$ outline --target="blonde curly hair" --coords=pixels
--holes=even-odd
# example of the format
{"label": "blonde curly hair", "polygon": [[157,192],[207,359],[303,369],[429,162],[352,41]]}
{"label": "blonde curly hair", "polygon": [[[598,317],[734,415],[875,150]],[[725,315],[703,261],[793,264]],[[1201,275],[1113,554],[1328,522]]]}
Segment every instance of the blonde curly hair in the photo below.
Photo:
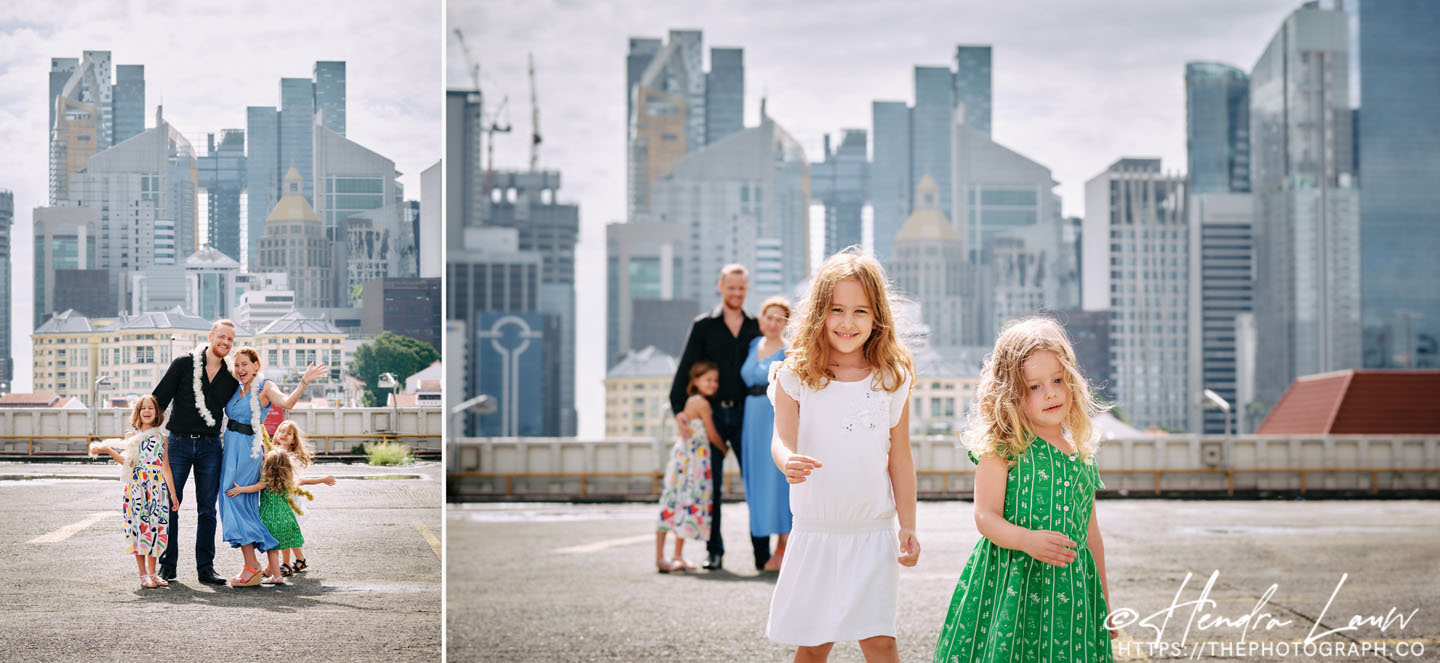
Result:
{"label": "blonde curly hair", "polygon": [[1063,368],[1070,406],[1062,426],[1069,431],[1082,458],[1089,458],[1097,451],[1098,443],[1092,427],[1092,418],[1108,408],[1092,391],[1089,384],[1080,372],[1073,347],[1063,327],[1054,319],[1046,317],[1028,317],[1010,323],[1002,330],[991,353],[985,358],[964,441],[976,458],[993,453],[1013,464],[1028,448],[1033,437],[1023,412],[1026,386],[1021,365],[1036,353],[1048,350],[1056,354]]}

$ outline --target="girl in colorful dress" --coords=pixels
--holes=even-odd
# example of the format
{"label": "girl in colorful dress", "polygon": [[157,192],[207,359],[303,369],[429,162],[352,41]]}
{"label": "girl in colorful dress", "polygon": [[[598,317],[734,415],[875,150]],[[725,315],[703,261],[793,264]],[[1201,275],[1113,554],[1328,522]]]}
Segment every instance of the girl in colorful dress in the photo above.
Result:
{"label": "girl in colorful dress", "polygon": [[[712,508],[712,465],[708,445],[713,444],[721,450],[722,455],[728,453],[728,446],[714,427],[709,399],[719,388],[719,370],[715,363],[702,360],[694,363],[690,369],[687,390],[689,398],[682,413],[689,417],[690,431],[684,431],[673,446],[666,470],[656,534],[656,566],[660,573],[695,569],[695,565],[683,558],[684,538],[708,541]],[[674,559],[664,558],[664,544],[667,530],[675,533]]]}
{"label": "girl in colorful dress", "polygon": [[1090,420],[1100,409],[1077,365],[1074,350],[1062,326],[1049,318],[1029,318],[1005,328],[983,367],[966,443],[976,464],[974,520],[982,538],[976,545],[959,580],[934,655],[935,662],[1023,661],[1113,662],[1110,640],[1116,635],[1104,626],[1109,602],[1103,542],[1093,506],[1095,489],[1104,487],[1094,463],[1097,444]]}
{"label": "girl in colorful dress", "polygon": [[168,546],[168,531],[171,509],[178,509],[169,462],[167,437],[160,430],[164,417],[153,396],[147,395],[139,398],[132,411],[130,426],[137,431],[122,440],[107,440],[90,445],[90,456],[104,452],[121,464],[126,480],[124,507],[124,538],[129,543],[126,552],[135,556],[142,587],[169,586],[157,573],[156,562]]}
{"label": "girl in colorful dress", "polygon": [[897,335],[881,264],[851,248],[826,260],[792,322],[792,344],[785,359],[774,367],[769,392],[776,408],[772,459],[789,481],[793,528],[771,603],[767,637],[797,646],[795,661],[824,661],[837,640],[856,640],[867,661],[899,661],[896,637],[899,567],[916,565],[921,550],[916,534],[916,476],[909,440],[909,397],[914,371],[912,358]]}
{"label": "girl in colorful dress", "polygon": [[[303,433],[294,421],[287,420],[280,423],[277,427],[272,441],[275,447],[287,451],[297,469],[308,468],[313,461],[314,454]],[[300,545],[290,548],[282,548],[280,552],[281,556],[280,572],[283,577],[288,577],[306,570],[309,566]],[[333,476],[327,475],[321,478],[303,478],[298,481],[299,486],[322,484],[333,486],[336,482]],[[292,552],[294,556],[293,567],[291,563]],[[300,522],[297,518],[297,527]]]}
{"label": "girl in colorful dress", "polygon": [[749,390],[745,403],[741,450],[744,486],[752,537],[764,537],[766,547],[771,534],[777,535],[778,540],[774,551],[766,561],[761,561],[757,569],[764,572],[779,572],[792,524],[788,485],[783,474],[776,469],[770,454],[774,428],[774,409],[766,394],[771,366],[785,357],[785,344],[782,335],[791,313],[789,302],[784,297],[774,296],[764,301],[760,307],[759,324],[762,335],[751,341],[748,354],[740,369],[740,376]]}
{"label": "girl in colorful dress", "polygon": [[233,547],[242,549],[244,570],[229,580],[232,587],[254,587],[266,582],[280,582],[280,573],[262,577],[256,552],[276,549],[277,543],[261,521],[259,515],[259,496],[236,489],[255,484],[259,479],[266,438],[263,422],[272,405],[289,410],[294,406],[309,383],[327,373],[325,364],[309,364],[295,391],[285,396],[272,382],[260,375],[259,352],[247,346],[234,351],[232,372],[241,385],[226,406],[227,426],[224,436],[220,486],[226,489],[218,504],[223,539]]}

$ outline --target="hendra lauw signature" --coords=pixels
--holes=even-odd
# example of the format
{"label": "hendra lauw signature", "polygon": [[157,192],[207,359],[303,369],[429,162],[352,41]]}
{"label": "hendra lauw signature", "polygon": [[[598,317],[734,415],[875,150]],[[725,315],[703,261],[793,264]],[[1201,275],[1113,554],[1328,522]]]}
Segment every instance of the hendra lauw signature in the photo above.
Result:
{"label": "hendra lauw signature", "polygon": [[[1185,643],[1193,627],[1201,631],[1219,628],[1241,628],[1240,642],[1244,642],[1248,633],[1262,628],[1267,631],[1292,624],[1293,620],[1283,619],[1265,610],[1267,604],[1278,588],[1278,583],[1270,585],[1249,613],[1233,618],[1213,614],[1207,611],[1219,604],[1208,596],[1220,573],[1217,569],[1211,574],[1198,599],[1182,603],[1180,598],[1194,574],[1187,573],[1170,606],[1141,619],[1135,610],[1122,607],[1111,612],[1106,623],[1113,630],[1137,625],[1151,629],[1155,635],[1155,643],[1161,643],[1165,630],[1176,613],[1187,607],[1191,610],[1180,643]],[[1320,615],[1316,618],[1304,642],[1306,646],[1332,634],[1356,630],[1363,626],[1373,626],[1383,633],[1397,624],[1402,631],[1419,610],[1413,610],[1407,615],[1392,606],[1386,615],[1354,615],[1345,626],[1317,633],[1327,613],[1348,577],[1347,573],[1342,575]]]}

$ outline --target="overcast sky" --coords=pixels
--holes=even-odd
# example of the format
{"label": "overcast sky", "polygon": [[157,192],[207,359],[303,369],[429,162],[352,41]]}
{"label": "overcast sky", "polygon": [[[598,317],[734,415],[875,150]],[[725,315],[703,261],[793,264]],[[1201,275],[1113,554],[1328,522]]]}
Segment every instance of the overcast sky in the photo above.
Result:
{"label": "overcast sky", "polygon": [[[804,145],[809,160],[820,160],[823,135],[845,128],[870,128],[872,100],[913,101],[914,65],[951,66],[956,44],[988,44],[993,46],[993,138],[1053,170],[1066,215],[1083,215],[1083,183],[1121,156],[1160,156],[1167,171],[1185,170],[1184,64],[1194,60],[1221,61],[1249,71],[1297,0],[1213,0],[1186,3],[1146,0],[981,2],[945,0],[893,3],[847,0],[818,3],[735,0],[725,3],[549,0],[522,3],[449,2],[446,79],[450,87],[470,87],[470,76],[452,29],[461,28],[482,69],[481,84],[492,111],[505,96],[514,133],[497,138],[497,168],[527,168],[531,123],[526,54],[534,53],[544,147],[540,167],[562,171],[562,201],[579,203],[583,236],[576,265],[581,274],[600,274],[604,264],[604,225],[625,219],[625,59],[629,36],[666,37],[670,29],[703,29],[706,61],[711,45],[744,48],[746,126],[756,125],[761,96],[768,98],[767,113]],[[603,435],[604,302],[602,277],[578,278],[577,404],[581,436]]]}
{"label": "overcast sky", "polygon": [[144,64],[146,83],[145,127],[154,127],[155,105],[164,103],[164,117],[204,153],[206,132],[245,127],[245,106],[279,106],[280,77],[311,77],[315,60],[347,61],[347,137],[395,161],[408,199],[420,198],[419,173],[442,156],[442,9],[440,0],[398,3],[379,0],[247,0],[243,2],[84,0],[35,2],[0,0],[0,142],[5,156],[0,161],[0,187],[15,192],[12,262],[13,355],[17,363],[14,391],[30,392],[33,270],[32,209],[48,203],[48,79],[50,57],[80,58],[84,50],[110,50],[113,64]]}

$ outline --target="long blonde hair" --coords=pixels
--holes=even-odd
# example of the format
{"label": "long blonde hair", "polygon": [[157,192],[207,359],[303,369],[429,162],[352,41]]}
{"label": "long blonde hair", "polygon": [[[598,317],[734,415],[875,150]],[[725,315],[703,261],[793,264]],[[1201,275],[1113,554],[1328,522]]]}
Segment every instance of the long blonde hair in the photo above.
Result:
{"label": "long blonde hair", "polygon": [[787,335],[792,341],[784,365],[794,372],[808,388],[819,390],[835,377],[828,367],[830,350],[825,323],[837,284],[848,279],[858,282],[868,299],[872,313],[872,329],[862,348],[862,356],[872,369],[871,384],[876,390],[891,392],[899,390],[907,377],[914,374],[913,358],[898,336],[887,292],[887,283],[883,267],[873,258],[862,254],[858,247],[852,246],[832,256],[825,261],[814,279],[807,295],[797,306],[802,315],[791,316]]}
{"label": "long blonde hair", "polygon": [[273,442],[279,434],[281,429],[290,429],[294,450],[285,449],[290,452],[301,468],[309,467],[313,461],[314,452],[310,447],[306,438],[295,422],[287,419],[279,424],[276,429],[275,434],[270,436],[273,445],[283,449]]}
{"label": "long blonde hair", "polygon": [[1000,334],[990,355],[985,358],[970,419],[965,442],[976,458],[992,452],[1012,463],[1028,449],[1033,435],[1024,416],[1022,406],[1026,393],[1022,364],[1036,353],[1048,350],[1056,354],[1063,368],[1070,406],[1062,426],[1069,431],[1082,458],[1090,458],[1099,446],[1092,428],[1092,418],[1107,408],[1092,392],[1088,383],[1080,372],[1073,347],[1063,327],[1053,319],[1046,317],[1030,317],[1011,322]]}
{"label": "long blonde hair", "polygon": [[267,452],[262,463],[261,477],[267,490],[285,496],[291,507],[298,514],[304,514],[288,497],[293,494],[303,495],[309,499],[313,500],[313,495],[299,487],[299,480],[298,473],[293,460],[288,452],[278,447]]}

